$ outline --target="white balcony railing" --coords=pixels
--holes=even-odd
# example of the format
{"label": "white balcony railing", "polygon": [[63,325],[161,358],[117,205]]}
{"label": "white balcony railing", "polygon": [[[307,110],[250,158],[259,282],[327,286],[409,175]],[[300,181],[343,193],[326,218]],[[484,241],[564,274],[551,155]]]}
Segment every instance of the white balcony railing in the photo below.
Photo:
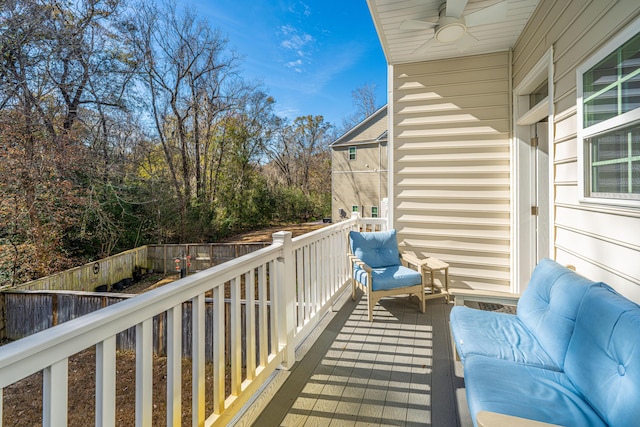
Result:
{"label": "white balcony railing", "polygon": [[[116,419],[116,335],[131,328],[135,328],[136,351],[135,416],[137,426],[152,426],[153,409],[153,324],[155,316],[166,315],[167,394],[166,421],[167,426],[180,425],[183,412],[190,413],[193,426],[221,424],[229,421],[276,369],[287,369],[295,362],[294,351],[327,311],[348,283],[349,272],[346,260],[346,233],[353,229],[386,229],[386,219],[351,219],[293,239],[288,232],[275,233],[271,246],[214,267],[138,296],[0,347],[0,392],[8,386],[37,372],[43,372],[42,402],[44,426],[67,426],[68,408],[68,359],[87,348],[95,347],[95,426],[115,426]],[[182,332],[183,306],[191,309],[191,408],[182,409]],[[205,360],[213,360],[213,389],[206,392],[213,397],[213,413],[205,413]],[[206,355],[205,334],[213,334],[212,355]],[[231,306],[225,328],[225,295],[230,301]],[[211,301],[213,318],[208,317],[205,300]],[[230,378],[230,393],[225,392],[225,381],[225,377]],[[256,310],[241,310],[241,302]],[[2,421],[2,397],[0,393],[0,425]]]}

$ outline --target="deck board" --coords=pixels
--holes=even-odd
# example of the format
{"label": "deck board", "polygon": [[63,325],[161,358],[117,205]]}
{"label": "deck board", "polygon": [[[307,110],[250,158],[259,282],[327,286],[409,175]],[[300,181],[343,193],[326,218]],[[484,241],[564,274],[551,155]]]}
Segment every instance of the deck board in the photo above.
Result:
{"label": "deck board", "polygon": [[440,299],[428,300],[426,313],[420,313],[415,303],[406,297],[384,298],[375,308],[373,323],[367,320],[366,302],[362,297],[353,303],[349,297],[304,357],[294,365],[282,387],[254,422],[253,426],[409,426],[468,427],[472,426],[466,402],[461,364],[453,359],[448,322],[451,305]]}

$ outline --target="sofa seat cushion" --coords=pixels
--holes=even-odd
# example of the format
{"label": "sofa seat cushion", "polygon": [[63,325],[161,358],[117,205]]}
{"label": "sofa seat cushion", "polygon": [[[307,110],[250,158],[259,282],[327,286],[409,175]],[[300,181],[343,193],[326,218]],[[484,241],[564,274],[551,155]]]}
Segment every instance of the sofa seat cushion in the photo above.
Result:
{"label": "sofa seat cushion", "polygon": [[534,269],[529,283],[518,302],[517,315],[520,320],[536,338],[541,345],[557,366],[562,369],[569,341],[573,332],[575,321],[580,304],[586,291],[594,282],[583,277],[550,259],[542,259]]}
{"label": "sofa seat cushion", "polygon": [[504,360],[470,354],[467,358],[464,368],[466,394],[471,415],[475,426],[477,413],[481,410],[490,411],[568,427],[603,427],[607,425],[575,388],[565,373]]}
{"label": "sofa seat cushion", "polygon": [[452,335],[461,360],[464,363],[467,356],[473,354],[481,355],[557,370],[561,370],[542,347],[535,337],[521,322],[517,316],[511,314],[478,310],[464,306],[454,306],[451,311],[450,318]]}
{"label": "sofa seat cushion", "polygon": [[[412,269],[400,265],[383,268],[374,268],[371,273],[373,284],[370,289],[373,291],[388,290],[417,285],[422,283],[422,277],[420,273]],[[369,287],[368,277],[365,271],[359,267],[355,267],[353,277],[364,286]]]}
{"label": "sofa seat cushion", "polygon": [[601,415],[609,425],[619,427],[636,426],[640,425],[640,306],[620,295],[606,285],[602,284],[588,290],[581,305],[576,322],[576,326],[568,348],[565,364],[565,372],[577,388]]}

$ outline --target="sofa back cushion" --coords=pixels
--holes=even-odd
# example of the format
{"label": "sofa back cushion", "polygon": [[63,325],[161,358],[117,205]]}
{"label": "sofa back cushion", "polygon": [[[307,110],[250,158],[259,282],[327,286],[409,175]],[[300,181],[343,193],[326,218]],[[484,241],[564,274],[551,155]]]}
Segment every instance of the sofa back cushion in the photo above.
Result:
{"label": "sofa back cushion", "polygon": [[626,299],[604,284],[589,288],[578,312],[574,333],[570,341],[565,362],[565,372],[576,388],[609,425],[618,427],[637,426],[640,421],[640,306]]}
{"label": "sofa back cushion", "polygon": [[373,268],[381,268],[400,264],[400,258],[397,241],[396,230],[392,230],[379,232],[359,232],[351,231],[349,235],[350,237],[350,245],[351,253],[368,265]]}
{"label": "sofa back cushion", "polygon": [[567,268],[549,259],[542,259],[533,271],[529,284],[519,300],[517,307],[517,315],[521,321],[532,333],[557,366],[562,370],[569,341],[572,334],[578,309],[585,292],[594,282],[579,275]]}

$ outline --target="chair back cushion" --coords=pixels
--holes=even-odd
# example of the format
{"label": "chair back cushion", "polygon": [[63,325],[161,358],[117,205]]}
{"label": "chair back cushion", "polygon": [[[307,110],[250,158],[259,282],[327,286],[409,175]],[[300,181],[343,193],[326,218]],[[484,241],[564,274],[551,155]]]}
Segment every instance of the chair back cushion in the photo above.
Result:
{"label": "chair back cushion", "polygon": [[400,264],[400,256],[397,243],[396,230],[394,229],[388,231],[374,232],[361,232],[351,231],[349,235],[350,237],[350,245],[351,253],[368,265],[373,268],[379,268],[398,265]]}
{"label": "chair back cushion", "polygon": [[575,329],[568,348],[565,364],[565,372],[571,381],[590,404],[610,426],[625,427],[639,425],[640,415],[640,306],[623,297],[603,283],[590,287],[585,295],[577,315]]}
{"label": "chair back cushion", "polygon": [[529,283],[518,302],[517,309],[517,315],[520,320],[533,334],[544,349],[559,368],[563,368],[567,348],[574,328],[577,312],[585,292],[594,282],[579,275],[573,271],[549,259],[542,259],[534,270]]}

